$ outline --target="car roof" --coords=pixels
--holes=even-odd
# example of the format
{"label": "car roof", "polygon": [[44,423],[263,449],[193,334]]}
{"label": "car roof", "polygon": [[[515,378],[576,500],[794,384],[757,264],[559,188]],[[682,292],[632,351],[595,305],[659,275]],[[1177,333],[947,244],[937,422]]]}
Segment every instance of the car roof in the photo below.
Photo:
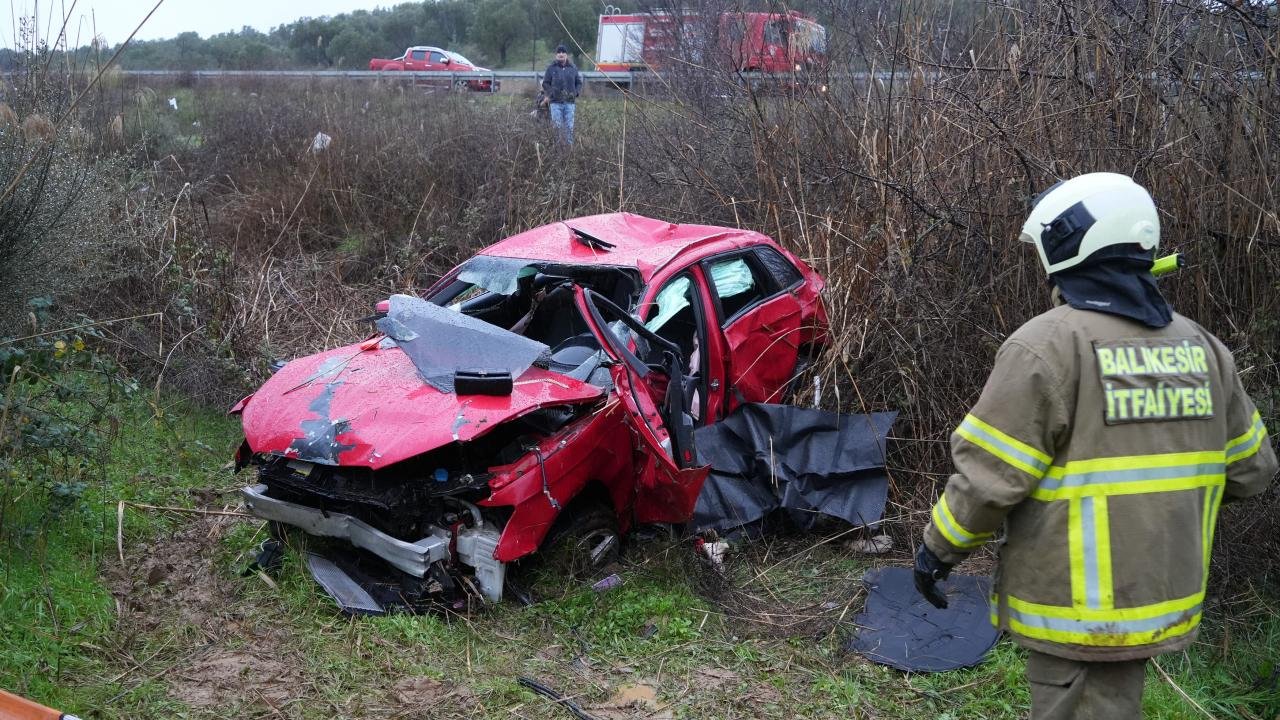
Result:
{"label": "car roof", "polygon": [[[539,227],[510,237],[482,250],[480,255],[549,261],[564,264],[609,266],[636,268],[646,283],[660,270],[682,255],[691,261],[713,254],[746,246],[764,244],[776,247],[768,237],[756,232],[716,226],[672,223],[630,213],[613,213],[576,218]],[[578,238],[575,229],[614,246],[609,249],[593,249]]]}

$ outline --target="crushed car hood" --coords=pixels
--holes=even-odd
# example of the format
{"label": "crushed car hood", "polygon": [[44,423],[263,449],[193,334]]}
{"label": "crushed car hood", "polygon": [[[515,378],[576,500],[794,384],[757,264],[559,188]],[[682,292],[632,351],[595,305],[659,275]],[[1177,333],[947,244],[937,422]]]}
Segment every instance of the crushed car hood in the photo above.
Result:
{"label": "crushed car hood", "polygon": [[464,395],[444,392],[424,382],[408,355],[393,343],[376,339],[290,361],[242,405],[242,420],[246,438],[252,452],[275,454],[321,464],[381,468],[456,441],[468,441],[481,436],[501,424],[543,407],[592,402],[605,392],[600,388],[534,366],[527,369],[516,379],[512,394],[504,396]]}

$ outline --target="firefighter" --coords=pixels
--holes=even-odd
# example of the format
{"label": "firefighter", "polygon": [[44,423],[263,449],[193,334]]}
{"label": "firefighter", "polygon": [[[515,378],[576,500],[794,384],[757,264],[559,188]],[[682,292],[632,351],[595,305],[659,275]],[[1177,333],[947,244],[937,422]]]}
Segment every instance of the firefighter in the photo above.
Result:
{"label": "firefighter", "polygon": [[1150,271],[1160,234],[1157,212],[1150,195],[1128,176],[1094,172],[1057,184],[1038,197],[1020,238],[1034,245],[1053,286],[1055,308],[1025,323],[1003,344],[979,400],[950,438],[955,472],[934,507],[915,561],[916,588],[934,605],[945,608],[946,598],[937,586],[955,564],[1006,527],[993,586],[992,621],[1026,649],[1033,718],[1140,718],[1145,665],[1149,657],[1186,648],[1195,638],[1204,600],[1215,523],[1220,503],[1262,493],[1277,470],[1277,460],[1258,412],[1241,385],[1232,354],[1208,330],[1169,309]]}

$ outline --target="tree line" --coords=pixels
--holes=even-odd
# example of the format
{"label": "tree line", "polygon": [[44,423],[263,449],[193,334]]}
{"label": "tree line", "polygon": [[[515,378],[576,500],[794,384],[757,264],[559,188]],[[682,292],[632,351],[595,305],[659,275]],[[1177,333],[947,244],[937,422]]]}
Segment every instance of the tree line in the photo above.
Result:
{"label": "tree line", "polygon": [[[598,17],[605,5],[599,0],[430,0],[322,17],[304,17],[264,32],[250,27],[205,37],[189,31],[172,38],[131,42],[118,59],[124,69],[200,70],[205,69],[250,70],[334,68],[338,69],[365,69],[372,57],[396,57],[411,45],[432,45],[459,52],[479,63],[495,68],[543,66],[556,45],[562,43],[574,50],[575,63],[586,62],[581,52],[594,53]],[[107,42],[81,48],[75,54],[83,57],[96,53],[108,58],[119,39],[107,38]],[[0,68],[12,69],[15,52],[4,49],[0,51]],[[610,0],[612,6],[630,10],[625,0]]]}
{"label": "tree line", "polygon": [[248,28],[203,39],[191,31],[170,39],[134,43],[120,58],[126,69],[276,69],[305,68],[364,69],[372,57],[396,57],[409,45],[435,45],[470,55],[476,61],[500,67],[545,61],[547,49],[561,42],[572,46],[571,35],[582,48],[593,49],[600,4],[597,0],[559,0],[553,4],[537,0],[440,0],[399,4],[391,8],[355,11],[332,16],[303,18],[265,33]]}

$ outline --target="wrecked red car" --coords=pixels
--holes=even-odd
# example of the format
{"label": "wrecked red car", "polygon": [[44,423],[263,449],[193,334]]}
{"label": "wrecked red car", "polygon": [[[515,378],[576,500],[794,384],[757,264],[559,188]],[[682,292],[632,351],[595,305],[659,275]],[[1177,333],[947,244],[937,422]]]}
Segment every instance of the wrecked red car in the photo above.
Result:
{"label": "wrecked red car", "polygon": [[708,469],[698,466],[693,440],[695,428],[718,421],[740,403],[779,402],[796,374],[827,340],[821,277],[765,235],[722,227],[679,225],[631,214],[608,214],[570,220],[530,230],[492,245],[444,276],[420,298],[398,295],[378,305],[375,334],[359,343],[291,361],[231,411],[241,415],[246,439],[237,456],[237,468],[253,465],[257,481],[241,491],[247,510],[282,529],[295,528],[358,552],[310,555],[310,568],[322,585],[350,612],[381,612],[385,607],[500,600],[508,567],[556,538],[571,537],[589,565],[600,566],[615,557],[622,535],[638,524],[688,522]]}

